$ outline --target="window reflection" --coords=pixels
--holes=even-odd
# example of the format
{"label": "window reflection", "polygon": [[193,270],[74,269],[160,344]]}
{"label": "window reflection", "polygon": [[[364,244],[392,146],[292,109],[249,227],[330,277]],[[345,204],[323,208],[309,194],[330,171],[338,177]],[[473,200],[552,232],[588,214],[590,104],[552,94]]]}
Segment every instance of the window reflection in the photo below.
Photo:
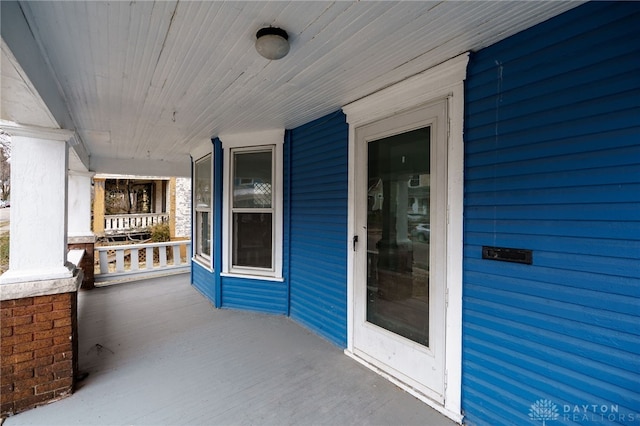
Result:
{"label": "window reflection", "polygon": [[425,346],[429,346],[429,257],[430,223],[429,213],[430,191],[430,129],[428,127],[368,143],[368,192],[367,243],[368,263],[367,286],[367,321]]}
{"label": "window reflection", "polygon": [[235,213],[233,219],[233,233],[235,238],[233,256],[233,264],[237,266],[266,268],[272,268],[272,215],[267,213]]}
{"label": "window reflection", "polygon": [[195,233],[195,249],[197,257],[198,255],[210,260],[212,250],[211,239],[211,209],[212,187],[213,183],[212,178],[212,156],[209,155],[195,162],[194,173],[195,188],[194,193],[195,225],[196,226]]}

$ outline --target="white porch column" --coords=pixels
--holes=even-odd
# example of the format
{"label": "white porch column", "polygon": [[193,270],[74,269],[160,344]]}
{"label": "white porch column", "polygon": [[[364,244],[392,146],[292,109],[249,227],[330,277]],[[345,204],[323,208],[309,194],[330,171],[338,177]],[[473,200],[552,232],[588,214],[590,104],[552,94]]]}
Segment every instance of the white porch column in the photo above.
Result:
{"label": "white porch column", "polygon": [[[0,284],[30,283],[29,287],[39,287],[38,282],[46,287],[74,277],[74,267],[66,262],[67,244],[67,183],[68,151],[67,142],[73,135],[72,130],[52,129],[16,125],[8,128],[3,126],[12,136],[12,157],[11,162],[12,200],[10,224],[10,259],[9,270],[0,277]],[[2,287],[3,293],[18,288],[14,286]],[[48,280],[49,284],[41,283]],[[8,295],[3,294],[3,300]]]}
{"label": "white porch column", "polygon": [[92,223],[91,213],[92,203],[91,188],[92,178],[96,173],[70,170],[68,176],[68,238],[73,239],[80,237],[94,237],[91,227]]}
{"label": "white porch column", "polygon": [[72,261],[77,262],[77,267],[83,271],[83,278],[81,287],[84,289],[90,289],[94,287],[95,278],[94,275],[94,253],[96,237],[92,230],[92,178],[95,173],[83,171],[69,170],[68,175],[68,196],[67,245],[68,249],[76,251],[75,257],[80,249],[84,252],[80,259],[75,259]]}

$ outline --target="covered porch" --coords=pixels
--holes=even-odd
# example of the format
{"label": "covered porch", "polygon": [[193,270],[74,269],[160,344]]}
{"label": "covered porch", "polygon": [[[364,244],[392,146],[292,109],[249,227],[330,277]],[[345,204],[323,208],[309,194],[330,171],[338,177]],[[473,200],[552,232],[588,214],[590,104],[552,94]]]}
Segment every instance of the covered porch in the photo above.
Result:
{"label": "covered porch", "polygon": [[75,393],[55,403],[42,406],[7,418],[4,425],[179,424],[350,424],[455,425],[452,421],[357,362],[343,355],[342,350],[284,316],[216,309],[190,285],[188,274],[183,274],[81,291],[78,302],[80,371],[90,374],[79,384]]}
{"label": "covered porch", "polygon": [[[640,379],[640,249],[640,104],[640,2],[454,2],[296,2],[266,1],[37,2],[6,0],[1,3],[0,129],[12,137],[12,210],[9,270],[0,276],[1,349],[0,416],[9,416],[42,405],[46,407],[8,419],[8,423],[197,424],[441,424],[427,405],[456,423],[475,425],[546,423],[577,424],[580,407],[606,407],[595,414],[619,425],[640,419]],[[191,178],[190,250],[184,250],[189,275],[86,292],[90,268],[69,259],[68,253],[94,253],[91,194],[98,174]],[[122,273],[126,262],[143,269],[141,246],[115,255],[115,273]],[[258,47],[270,34],[289,52],[285,57],[264,56]],[[155,247],[144,247],[144,264],[156,265]],[[82,371],[90,378],[75,383]]]}

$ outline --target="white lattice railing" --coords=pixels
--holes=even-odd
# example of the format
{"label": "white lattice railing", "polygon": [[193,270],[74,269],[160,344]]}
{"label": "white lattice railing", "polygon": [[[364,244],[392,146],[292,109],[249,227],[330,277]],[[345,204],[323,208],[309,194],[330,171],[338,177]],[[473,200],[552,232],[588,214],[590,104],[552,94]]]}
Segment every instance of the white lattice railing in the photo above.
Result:
{"label": "white lattice railing", "polygon": [[104,231],[106,235],[119,234],[123,234],[142,231],[157,224],[169,222],[169,213],[144,213],[142,214],[128,214],[106,215],[104,218]]}
{"label": "white lattice railing", "polygon": [[169,273],[190,272],[191,254],[191,240],[127,245],[95,246],[99,267],[95,272],[95,281],[98,283],[116,279],[126,278],[127,276],[143,278]]}

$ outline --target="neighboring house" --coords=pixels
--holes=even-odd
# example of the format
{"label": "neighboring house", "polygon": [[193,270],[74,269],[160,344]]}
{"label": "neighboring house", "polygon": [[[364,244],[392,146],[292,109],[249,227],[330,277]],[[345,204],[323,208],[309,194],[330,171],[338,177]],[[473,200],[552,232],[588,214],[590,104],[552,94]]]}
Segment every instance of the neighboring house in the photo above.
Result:
{"label": "neighboring house", "polygon": [[172,238],[183,239],[190,238],[191,201],[190,179],[186,178],[151,177],[118,175],[95,175],[93,179],[93,231],[98,237],[119,238],[139,238],[149,234],[150,228],[155,225],[165,223],[170,226],[170,234]]}
{"label": "neighboring house", "polygon": [[[191,239],[191,233],[192,206],[191,193],[191,178],[176,177],[175,180],[175,196],[171,203],[175,202],[175,221],[172,229],[173,235],[176,239]],[[170,211],[173,212],[174,210],[173,204],[171,204]]]}
{"label": "neighboring house", "polygon": [[[319,110],[304,102],[304,89],[294,78],[299,73],[321,78],[310,61],[303,70],[285,63],[273,77],[278,90],[264,102],[252,84],[273,81],[261,74],[279,65],[251,59],[250,65],[223,70],[233,81],[223,85],[227,99],[207,99],[203,93],[219,88],[186,85],[179,98],[165,101],[160,114],[165,124],[179,122],[185,98],[196,97],[203,111],[218,101],[227,121],[210,125],[214,132],[190,148],[193,191],[191,283],[217,307],[285,315],[336,345],[352,358],[379,373],[455,421],[473,425],[553,424],[635,424],[640,416],[640,2],[593,2],[582,4],[497,42],[489,37],[471,51],[458,50],[443,60],[395,80],[405,65],[414,66],[459,39],[440,32],[425,35],[412,26],[388,29],[408,43],[418,37],[443,37],[439,46],[406,62],[391,54],[374,57],[391,65],[384,77],[365,74],[356,91],[336,77],[313,92],[345,91],[349,100],[302,123],[277,114],[284,110],[298,119]],[[14,147],[15,164],[35,162],[49,147],[45,142],[74,140],[74,133],[58,129],[37,137],[14,125],[25,145],[38,146],[39,152]],[[162,34],[145,94],[153,98],[172,80],[160,65],[178,43]],[[271,122],[251,121],[246,131],[233,127],[253,102],[278,111]],[[19,256],[46,259],[65,240],[64,235],[41,241],[42,253],[32,253],[28,244],[17,245]],[[140,164],[125,158],[97,158],[92,164],[132,170]],[[51,211],[53,223],[66,224],[66,205]],[[315,29],[334,22],[329,10],[308,26]],[[17,270],[3,275],[2,285],[18,284]],[[419,16],[455,21],[458,16],[441,16],[429,9]],[[327,53],[322,43],[298,59]],[[348,60],[347,51],[335,51],[323,58]],[[3,35],[26,37],[29,31],[11,33],[3,20]],[[67,164],[63,158],[56,169],[63,182]],[[14,210],[20,183],[12,179]],[[363,48],[378,41],[353,37]],[[183,18],[177,3],[169,22]],[[303,16],[307,5],[289,12],[291,16]],[[288,100],[297,111],[275,108]],[[343,70],[338,62],[332,70],[338,77]],[[283,95],[296,90],[295,100]],[[97,139],[111,137],[96,131]]]}

